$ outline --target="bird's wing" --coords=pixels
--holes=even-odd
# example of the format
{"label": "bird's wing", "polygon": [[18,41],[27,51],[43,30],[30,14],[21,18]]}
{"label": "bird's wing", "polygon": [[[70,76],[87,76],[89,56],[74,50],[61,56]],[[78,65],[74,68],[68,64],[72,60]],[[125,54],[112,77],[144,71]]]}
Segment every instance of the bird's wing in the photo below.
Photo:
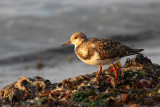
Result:
{"label": "bird's wing", "polygon": [[119,58],[125,56],[129,55],[128,54],[128,50],[126,50],[130,48],[118,42],[112,40],[104,39],[95,38],[91,38],[90,41],[91,43],[95,45],[94,48],[99,54],[101,59],[101,60],[110,59],[114,59]]}

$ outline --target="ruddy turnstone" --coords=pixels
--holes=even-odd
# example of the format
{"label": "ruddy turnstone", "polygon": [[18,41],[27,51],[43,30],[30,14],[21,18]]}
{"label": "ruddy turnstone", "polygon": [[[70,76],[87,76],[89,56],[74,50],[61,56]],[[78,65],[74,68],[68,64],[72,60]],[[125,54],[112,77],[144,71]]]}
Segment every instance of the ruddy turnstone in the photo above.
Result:
{"label": "ruddy turnstone", "polygon": [[66,45],[70,44],[74,44],[75,46],[74,50],[79,59],[88,64],[93,65],[97,65],[99,66],[99,70],[96,76],[97,78],[100,73],[102,69],[102,65],[106,65],[111,64],[115,73],[115,77],[117,78],[118,77],[116,69],[112,63],[118,60],[123,57],[136,54],[140,54],[141,51],[143,51],[143,49],[133,49],[116,41],[107,39],[97,38],[87,38],[85,34],[81,32],[76,32],[71,36],[70,40],[63,44],[63,46]]}

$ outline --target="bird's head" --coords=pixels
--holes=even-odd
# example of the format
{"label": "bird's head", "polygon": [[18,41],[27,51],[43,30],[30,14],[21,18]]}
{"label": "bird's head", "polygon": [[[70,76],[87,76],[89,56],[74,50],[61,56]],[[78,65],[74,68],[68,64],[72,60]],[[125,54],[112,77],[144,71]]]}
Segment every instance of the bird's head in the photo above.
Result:
{"label": "bird's head", "polygon": [[71,37],[70,40],[63,44],[62,46],[70,44],[74,44],[76,46],[82,44],[85,40],[86,42],[87,38],[84,33],[80,32],[78,32],[74,33]]}

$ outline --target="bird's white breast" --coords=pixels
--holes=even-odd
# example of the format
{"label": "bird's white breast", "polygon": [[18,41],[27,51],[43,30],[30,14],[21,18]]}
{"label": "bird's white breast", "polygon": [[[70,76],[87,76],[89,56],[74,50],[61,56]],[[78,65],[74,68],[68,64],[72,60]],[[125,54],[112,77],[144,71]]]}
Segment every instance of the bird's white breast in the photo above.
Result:
{"label": "bird's white breast", "polygon": [[[92,55],[90,59],[83,59],[79,56],[78,53],[75,51],[75,53],[76,53],[79,59],[88,64],[90,64],[90,65],[107,65],[107,64],[110,64],[110,60],[100,60],[100,56],[98,52],[94,50],[94,53],[93,56]],[[87,50],[86,49],[83,49],[81,48],[81,50],[78,51],[81,51],[81,53],[83,53],[83,55],[87,55]],[[76,48],[76,47],[75,47]],[[75,49],[76,50],[76,49]]]}
{"label": "bird's white breast", "polygon": [[80,59],[84,62],[91,65],[99,65],[99,61],[98,61],[100,57],[98,53],[96,51],[93,56],[89,59],[84,60],[84,59],[81,58],[77,55],[79,59]]}

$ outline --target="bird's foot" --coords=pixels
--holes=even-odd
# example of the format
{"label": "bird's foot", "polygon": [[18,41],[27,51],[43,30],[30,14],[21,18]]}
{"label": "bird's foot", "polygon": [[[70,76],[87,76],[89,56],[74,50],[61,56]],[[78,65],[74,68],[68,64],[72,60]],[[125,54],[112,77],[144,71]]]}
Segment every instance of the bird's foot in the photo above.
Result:
{"label": "bird's foot", "polygon": [[116,83],[119,84],[120,84],[120,80],[119,82],[118,78],[114,78]]}

